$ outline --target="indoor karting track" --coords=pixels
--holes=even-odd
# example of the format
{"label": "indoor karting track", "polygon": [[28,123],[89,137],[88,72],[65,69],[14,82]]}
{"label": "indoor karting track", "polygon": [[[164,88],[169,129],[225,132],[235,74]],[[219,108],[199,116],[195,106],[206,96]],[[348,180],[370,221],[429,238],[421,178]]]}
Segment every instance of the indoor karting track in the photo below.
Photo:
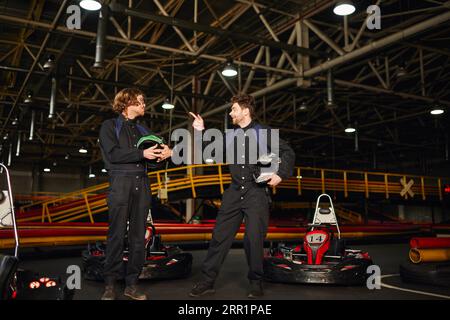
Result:
{"label": "indoor karting track", "polygon": [[[415,285],[403,283],[398,275],[399,264],[407,259],[409,247],[407,243],[356,245],[351,248],[368,251],[372,257],[375,264],[379,264],[383,277],[381,290],[369,290],[365,287],[347,287],[308,285],[297,285],[265,283],[265,293],[264,300],[322,300],[333,299],[394,300],[407,300],[450,299],[450,289],[444,287],[440,288],[422,285]],[[243,249],[235,246],[228,255],[216,284],[216,295],[201,297],[200,299],[238,300],[246,298],[247,281],[246,277],[247,267]],[[29,249],[23,249],[23,258],[21,268],[31,268],[36,272],[41,272],[48,275],[57,274],[65,274],[67,266],[74,264],[81,266],[81,247],[51,248],[36,251]],[[151,300],[191,300],[188,294],[193,284],[201,278],[200,270],[201,264],[206,254],[206,248],[195,248],[190,246],[183,248],[194,255],[192,274],[189,278],[165,281],[141,281],[141,285],[145,290]],[[99,300],[103,292],[103,283],[82,280],[81,290],[77,290],[74,297],[75,300]],[[124,289],[122,284],[118,288],[118,293]]]}

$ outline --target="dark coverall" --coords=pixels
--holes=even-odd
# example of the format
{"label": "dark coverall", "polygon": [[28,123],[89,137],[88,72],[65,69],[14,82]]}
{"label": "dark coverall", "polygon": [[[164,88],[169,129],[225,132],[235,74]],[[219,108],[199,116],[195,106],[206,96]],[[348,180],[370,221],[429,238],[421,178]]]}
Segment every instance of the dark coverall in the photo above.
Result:
{"label": "dark coverall", "polygon": [[[110,176],[110,189],[107,198],[107,203],[109,211],[109,226],[107,238],[106,257],[104,269],[105,284],[112,284],[118,279],[122,278],[124,242],[127,230],[127,221],[129,225],[128,236],[129,254],[126,269],[125,281],[127,286],[136,284],[145,260],[145,241],[146,221],[151,204],[150,185],[146,170],[145,158],[142,150],[136,148],[137,142],[143,134],[141,131],[148,131],[144,134],[153,134],[147,127],[140,125],[140,131],[135,120],[127,120],[121,113],[117,119],[111,119],[104,121],[101,127],[99,140],[105,166]],[[116,132],[118,120],[122,123],[120,132]]]}
{"label": "dark coverall", "polygon": [[[202,272],[207,282],[214,283],[218,275],[220,268],[223,263],[244,218],[245,218],[245,227],[244,246],[247,262],[249,267],[248,280],[260,280],[263,276],[263,263],[264,245],[269,219],[269,207],[270,197],[266,185],[260,185],[255,182],[254,174],[257,170],[257,166],[253,164],[248,164],[248,156],[244,164],[237,164],[236,158],[234,164],[229,165],[232,181],[229,187],[225,191],[222,198],[222,203],[216,219],[216,223],[206,258],[202,266]],[[289,178],[292,174],[295,161],[295,153],[286,142],[280,139],[279,144],[279,155],[281,162],[277,173],[283,180]],[[244,132],[250,128],[254,128],[257,123],[253,120],[247,127],[243,128]],[[242,157],[235,148],[235,157]],[[260,128],[270,130],[270,128],[259,124]],[[245,148],[246,155],[250,154],[246,143]],[[270,139],[268,139],[268,146],[270,151]]]}

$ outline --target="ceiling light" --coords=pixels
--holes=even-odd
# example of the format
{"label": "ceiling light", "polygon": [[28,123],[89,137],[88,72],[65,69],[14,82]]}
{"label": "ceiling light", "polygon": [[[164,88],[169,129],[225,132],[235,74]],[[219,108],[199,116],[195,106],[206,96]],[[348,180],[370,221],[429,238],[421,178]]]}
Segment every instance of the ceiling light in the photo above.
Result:
{"label": "ceiling light", "polygon": [[166,99],[162,106],[162,108],[167,110],[174,109],[175,106],[167,99]]}
{"label": "ceiling light", "polygon": [[354,133],[356,130],[353,126],[349,125],[345,128],[345,132],[348,133]]}
{"label": "ceiling light", "polygon": [[107,171],[104,167],[101,171],[104,173],[107,173]]}
{"label": "ceiling light", "polygon": [[398,69],[397,73],[397,77],[403,77],[407,75],[408,73],[405,67],[401,66]]}
{"label": "ceiling light", "polygon": [[303,112],[307,112],[308,111],[308,107],[306,103],[307,102],[302,102],[302,103],[299,108],[299,111]]}
{"label": "ceiling light", "polygon": [[349,15],[355,12],[356,9],[352,1],[338,1],[335,6],[333,10],[333,11],[336,15],[345,16]]}
{"label": "ceiling light", "polygon": [[237,75],[237,71],[234,66],[230,63],[227,63],[227,64],[223,70],[221,72],[223,76],[229,77],[233,77]]}
{"label": "ceiling light", "polygon": [[52,170],[49,168],[44,168],[44,172],[49,172]]}
{"label": "ceiling light", "polygon": [[79,150],[79,153],[86,154],[88,152],[87,149],[82,146]]}
{"label": "ceiling light", "polygon": [[334,109],[338,107],[336,103],[335,104],[333,100],[327,100],[326,103],[326,107],[330,109]]}
{"label": "ceiling light", "polygon": [[89,166],[89,172],[88,177],[91,178],[95,178],[95,174],[92,172],[92,168],[93,167]]}
{"label": "ceiling light", "polygon": [[54,65],[55,56],[53,55],[49,55],[46,62],[44,63],[43,68],[44,70],[48,70],[53,69]]}
{"label": "ceiling light", "polygon": [[444,113],[444,111],[441,107],[437,106],[436,107],[432,107],[434,108],[430,111],[430,114],[435,115],[440,115]]}
{"label": "ceiling light", "polygon": [[100,9],[101,8],[101,4],[99,1],[93,0],[81,0],[80,3],[80,5],[83,9],[91,11],[95,11]]}
{"label": "ceiling light", "polygon": [[32,91],[28,91],[24,100],[24,104],[25,103],[29,104],[33,102],[32,98],[33,94],[33,92]]}

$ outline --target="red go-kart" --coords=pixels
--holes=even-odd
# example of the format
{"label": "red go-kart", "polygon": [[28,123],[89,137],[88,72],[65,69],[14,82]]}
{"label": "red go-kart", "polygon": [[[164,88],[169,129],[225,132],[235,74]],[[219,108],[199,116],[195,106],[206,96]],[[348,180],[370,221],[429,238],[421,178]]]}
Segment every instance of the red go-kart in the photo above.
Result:
{"label": "red go-kart", "polygon": [[[162,244],[160,236],[156,233],[156,229],[151,221],[148,225],[146,235],[146,260],[142,271],[140,275],[139,279],[171,279],[187,277],[191,273],[192,261],[193,259],[192,254],[184,252],[178,247],[174,246],[167,246]],[[85,279],[90,280],[103,281],[103,271],[105,260],[105,251],[106,247],[104,243],[88,244],[88,249],[82,252],[84,277]],[[125,239],[125,248],[123,258],[123,271],[125,275],[126,262],[128,261],[128,246],[127,239]]]}
{"label": "red go-kart", "polygon": [[[295,246],[287,246],[280,244],[274,248],[270,248],[268,255],[264,258],[264,267],[265,279],[273,282],[290,283],[350,285],[364,285],[368,279],[367,268],[373,263],[368,253],[360,250],[352,250],[345,247],[345,242],[340,236],[340,232],[331,197],[325,193],[318,197],[313,221],[303,239],[303,243]],[[320,208],[319,204],[321,197],[328,197],[330,203],[329,207]],[[335,238],[334,228],[338,232]]]}

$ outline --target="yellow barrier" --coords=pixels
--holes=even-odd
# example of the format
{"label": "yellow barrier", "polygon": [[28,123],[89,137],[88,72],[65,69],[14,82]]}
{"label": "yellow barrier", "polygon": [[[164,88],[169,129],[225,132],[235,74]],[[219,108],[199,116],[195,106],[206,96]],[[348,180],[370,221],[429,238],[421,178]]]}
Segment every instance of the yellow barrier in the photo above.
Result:
{"label": "yellow barrier", "polygon": [[[78,245],[98,241],[106,241],[106,235],[86,235],[84,236],[66,236],[40,237],[24,237],[21,241],[21,246],[26,247],[55,246],[70,245]],[[181,233],[177,234],[162,234],[161,238],[163,242],[201,241],[210,241],[212,237],[212,233]],[[347,238],[378,237],[395,236],[401,234],[410,234],[410,231],[406,232],[348,232],[340,234],[342,238]],[[268,233],[265,239],[269,241],[288,240],[297,240],[304,237],[304,232],[299,232],[297,233],[293,232],[291,233]],[[0,239],[0,249],[9,248],[14,248],[14,239],[10,239]],[[243,240],[244,236],[244,233],[240,232],[236,234],[235,240]]]}
{"label": "yellow barrier", "polygon": [[418,264],[416,263],[427,262],[433,262],[450,261],[450,248],[442,248],[424,249],[412,248],[409,252],[409,257],[412,262]]}
{"label": "yellow barrier", "polygon": [[[296,167],[297,176],[283,181],[273,191],[279,189],[295,189],[300,196],[306,190],[325,192],[343,192],[345,198],[349,197],[349,193],[363,193],[367,199],[370,194],[384,194],[386,199],[395,194],[399,195],[403,188],[399,181],[401,177],[407,180],[421,181],[412,185],[411,190],[425,199],[429,197],[437,197],[442,200],[442,179],[437,177],[429,177],[399,174],[344,170],[304,167]],[[106,194],[109,183],[102,184],[65,194],[59,198],[37,202],[33,204],[21,207],[20,211],[34,210],[39,209],[41,213],[41,217],[18,217],[19,222],[31,221],[66,222],[88,217],[90,222],[94,223],[94,215],[107,211],[105,198],[93,200],[92,197]],[[185,167],[180,167],[157,171],[149,173],[152,195],[156,195],[158,189],[162,187],[161,174],[167,174],[170,179],[166,181],[168,193],[183,190],[190,190],[193,198],[197,197],[198,188],[208,186],[218,186],[222,194],[225,186],[232,181],[226,164],[209,164],[207,165],[193,165]],[[78,204],[62,210],[57,210],[60,205],[71,203],[75,200],[79,200]],[[203,168],[204,173],[200,175],[194,175],[195,168]],[[359,217],[347,211],[347,216],[353,220],[358,220]]]}

